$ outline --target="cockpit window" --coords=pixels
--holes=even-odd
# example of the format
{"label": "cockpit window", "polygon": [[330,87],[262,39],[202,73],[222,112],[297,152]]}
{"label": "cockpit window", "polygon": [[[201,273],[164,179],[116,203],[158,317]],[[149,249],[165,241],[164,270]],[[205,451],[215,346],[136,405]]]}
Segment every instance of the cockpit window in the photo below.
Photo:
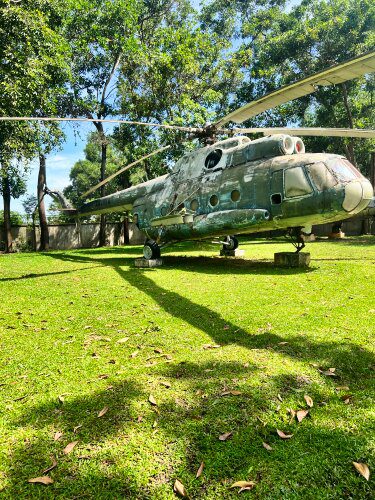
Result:
{"label": "cockpit window", "polygon": [[331,169],[339,181],[347,181],[354,180],[360,176],[359,172],[357,173],[356,171],[348,161],[340,158],[333,158],[326,161],[327,166]]}
{"label": "cockpit window", "polygon": [[285,197],[291,197],[304,196],[312,192],[312,188],[307,179],[304,171],[302,167],[295,167],[285,170]]}
{"label": "cockpit window", "polygon": [[209,169],[211,169],[215,167],[219,162],[222,156],[222,150],[220,149],[215,149],[209,153],[205,160],[205,167]]}
{"label": "cockpit window", "polygon": [[323,191],[325,189],[330,188],[336,185],[337,181],[333,175],[327,167],[323,162],[319,162],[305,166],[308,172],[311,180],[316,187],[319,191]]}

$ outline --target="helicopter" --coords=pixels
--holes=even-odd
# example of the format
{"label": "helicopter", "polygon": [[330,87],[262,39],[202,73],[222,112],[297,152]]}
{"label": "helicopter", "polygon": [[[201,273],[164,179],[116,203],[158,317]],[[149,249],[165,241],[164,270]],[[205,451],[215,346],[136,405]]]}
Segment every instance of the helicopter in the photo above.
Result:
{"label": "helicopter", "polygon": [[[146,236],[142,254],[146,260],[159,258],[162,247],[178,241],[215,239],[225,251],[238,249],[238,241],[235,235],[281,230],[290,235],[298,253],[305,247],[305,235],[310,234],[313,225],[344,220],[364,210],[373,198],[374,192],[371,184],[343,155],[320,153],[306,153],[301,136],[375,137],[375,131],[359,129],[277,128],[223,128],[228,122],[239,124],[273,107],[313,92],[320,86],[338,84],[375,71],[375,50],[344,62],[274,91],[230,113],[214,123],[198,128],[121,120],[100,120],[77,118],[20,118],[33,120],[80,121],[98,121],[162,127],[187,132],[191,138],[198,138],[203,146],[184,154],[167,174],[106,196],[83,203],[78,212],[59,192],[47,190],[49,194],[58,199],[66,213],[77,217],[114,212],[130,212],[136,225]],[[86,196],[130,167],[170,147],[165,146],[123,168],[87,191]],[[252,140],[245,134],[263,133],[265,137]],[[218,140],[224,134],[227,138]]]}

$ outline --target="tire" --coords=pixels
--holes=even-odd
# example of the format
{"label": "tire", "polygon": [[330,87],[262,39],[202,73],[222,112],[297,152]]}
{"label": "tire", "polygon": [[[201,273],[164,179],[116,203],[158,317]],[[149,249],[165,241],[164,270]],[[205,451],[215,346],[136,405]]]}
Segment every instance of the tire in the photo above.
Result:
{"label": "tire", "polygon": [[239,245],[238,239],[236,237],[232,236],[228,237],[228,244],[224,245],[222,249],[232,251],[237,249]]}
{"label": "tire", "polygon": [[156,242],[151,240],[147,240],[143,248],[143,254],[145,259],[148,260],[156,259],[160,258],[160,248]]}

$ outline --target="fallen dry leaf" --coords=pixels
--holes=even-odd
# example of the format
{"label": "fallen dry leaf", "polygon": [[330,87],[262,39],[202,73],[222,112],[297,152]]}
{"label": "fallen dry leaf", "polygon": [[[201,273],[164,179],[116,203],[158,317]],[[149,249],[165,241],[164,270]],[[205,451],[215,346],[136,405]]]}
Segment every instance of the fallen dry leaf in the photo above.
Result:
{"label": "fallen dry leaf", "polygon": [[200,465],[196,474],[196,478],[199,478],[201,475],[204,468],[204,463],[203,461]]}
{"label": "fallen dry leaf", "polygon": [[60,439],[63,435],[63,433],[59,431],[55,433],[54,436],[54,440],[56,441]]}
{"label": "fallen dry leaf", "polygon": [[139,423],[142,422],[143,418],[143,416],[139,415],[137,418],[137,422]]}
{"label": "fallen dry leaf", "polygon": [[241,391],[235,390],[232,390],[228,391],[223,391],[225,392],[221,393],[221,396],[232,395],[236,396],[237,395],[241,395],[242,393]]}
{"label": "fallen dry leaf", "polygon": [[368,468],[367,464],[355,462],[352,462],[357,471],[368,481],[369,480],[370,472],[369,468]]}
{"label": "fallen dry leaf", "polygon": [[272,451],[273,449],[268,443],[264,442],[262,444],[264,448],[268,451]]}
{"label": "fallen dry leaf", "polygon": [[351,401],[353,396],[350,394],[346,394],[340,397],[340,398],[345,404],[349,404]]}
{"label": "fallen dry leaf", "polygon": [[248,368],[250,366],[249,362],[245,362],[247,363],[244,363],[243,367]]}
{"label": "fallen dry leaf", "polygon": [[110,376],[107,374],[101,374],[97,377],[100,379],[106,379]]}
{"label": "fallen dry leaf", "polygon": [[76,433],[82,426],[82,424],[80,424],[76,426],[73,428],[73,433]]}
{"label": "fallen dry leaf", "polygon": [[222,347],[222,346],[217,344],[213,345],[209,344],[205,344],[201,347],[203,347],[203,349],[213,349]]}
{"label": "fallen dry leaf", "polygon": [[305,399],[307,405],[311,408],[312,408],[314,403],[313,404],[313,399],[309,396],[308,395],[304,395],[304,399]]}
{"label": "fallen dry leaf", "polygon": [[167,388],[170,388],[171,386],[172,385],[168,382],[161,382],[161,386],[162,385]]}
{"label": "fallen dry leaf", "polygon": [[52,470],[57,466],[57,462],[56,458],[52,455],[51,456],[52,463],[49,467],[42,471],[43,474],[45,474]]}
{"label": "fallen dry leaf", "polygon": [[140,351],[133,351],[135,352],[131,353],[130,357],[133,358],[137,356],[139,352]]}
{"label": "fallen dry leaf", "polygon": [[79,441],[75,441],[70,443],[64,448],[63,452],[64,454],[68,454],[71,453],[71,452],[74,448],[78,442]]}
{"label": "fallen dry leaf", "polygon": [[276,429],[277,433],[278,434],[280,438],[285,439],[289,439],[294,435],[292,434],[286,434],[282,431],[278,429]]}
{"label": "fallen dry leaf", "polygon": [[219,440],[221,441],[225,441],[231,438],[233,434],[232,432],[228,432],[226,433],[225,433],[219,436]]}
{"label": "fallen dry leaf", "polygon": [[117,341],[116,343],[122,344],[127,342],[129,339],[129,337],[125,337],[123,338],[122,338],[118,340]]}
{"label": "fallen dry leaf", "polygon": [[338,376],[335,373],[335,368],[331,368],[326,371],[322,370],[318,370],[321,371],[319,372],[327,376],[336,377]]}
{"label": "fallen dry leaf", "polygon": [[99,417],[97,418],[99,418],[105,415],[107,412],[109,408],[110,407],[105,406],[107,407],[105,407],[99,412],[97,416]]}
{"label": "fallen dry leaf", "polygon": [[176,480],[174,484],[174,492],[182,497],[186,497],[188,496],[186,491],[182,483],[177,479]]}
{"label": "fallen dry leaf", "polygon": [[60,403],[64,403],[65,399],[65,395],[63,394],[58,396],[58,400]]}
{"label": "fallen dry leaf", "polygon": [[53,484],[54,481],[48,476],[40,476],[42,477],[37,477],[29,479],[28,482],[31,483],[38,483],[46,485]]}
{"label": "fallen dry leaf", "polygon": [[163,352],[161,348],[155,348],[154,351],[156,353],[162,354],[162,352]]}
{"label": "fallen dry leaf", "polygon": [[231,485],[231,488],[239,487],[240,488],[239,493],[246,490],[250,490],[253,489],[256,483],[252,481],[237,481]]}
{"label": "fallen dry leaf", "polygon": [[280,394],[278,394],[277,397],[280,402],[284,401],[283,400]]}
{"label": "fallen dry leaf", "polygon": [[157,406],[157,404],[156,400],[153,395],[150,395],[148,399],[148,400],[152,405]]}
{"label": "fallen dry leaf", "polygon": [[338,391],[344,390],[342,391],[349,391],[349,389],[350,391],[349,386],[338,386],[335,389]]}
{"label": "fallen dry leaf", "polygon": [[300,422],[309,414],[309,410],[298,410],[296,414],[298,422]]}

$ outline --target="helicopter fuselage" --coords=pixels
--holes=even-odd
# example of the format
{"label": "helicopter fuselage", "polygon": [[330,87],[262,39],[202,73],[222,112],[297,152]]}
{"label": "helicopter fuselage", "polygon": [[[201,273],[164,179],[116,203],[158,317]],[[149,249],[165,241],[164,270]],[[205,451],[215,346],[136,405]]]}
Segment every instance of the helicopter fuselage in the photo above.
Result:
{"label": "helicopter fuselage", "polygon": [[345,219],[363,210],[373,197],[373,189],[369,181],[345,158],[339,155],[320,153],[280,154],[275,136],[254,141],[242,136],[222,141],[186,154],[175,165],[172,171],[166,175],[99,199],[87,203],[80,209],[80,215],[118,211],[131,211],[138,227],[147,237],[161,244],[171,241],[202,239],[237,234],[301,227],[306,232],[311,232],[311,226]]}

